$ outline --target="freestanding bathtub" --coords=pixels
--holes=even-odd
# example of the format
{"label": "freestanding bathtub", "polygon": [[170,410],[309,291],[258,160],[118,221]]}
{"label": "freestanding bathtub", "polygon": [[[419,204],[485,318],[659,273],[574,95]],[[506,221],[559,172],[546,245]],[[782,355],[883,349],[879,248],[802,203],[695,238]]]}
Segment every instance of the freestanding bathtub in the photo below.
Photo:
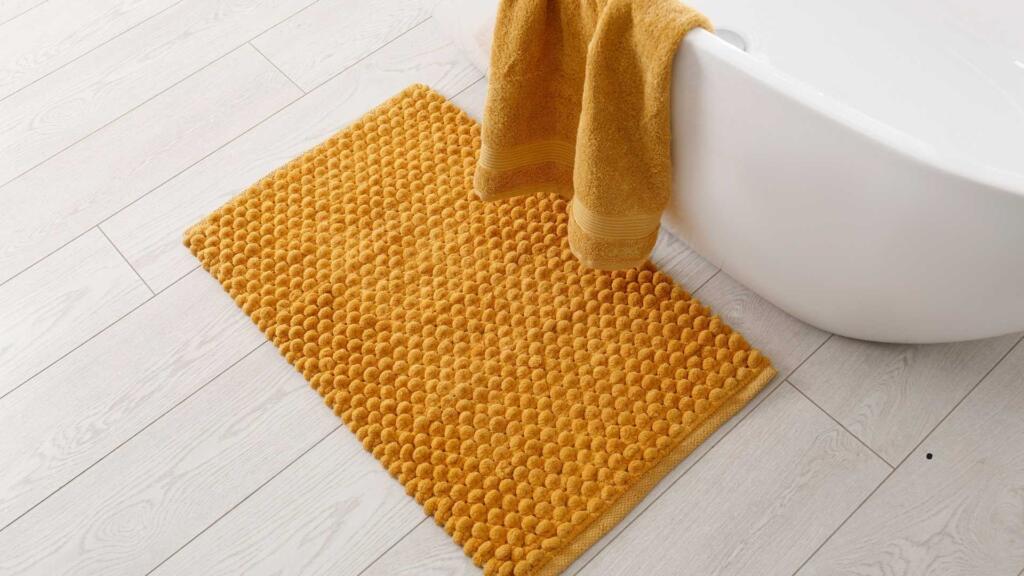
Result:
{"label": "freestanding bathtub", "polygon": [[[716,24],[717,36],[699,29],[687,36],[675,60],[673,89],[674,191],[662,224],[732,276],[789,313],[826,330],[861,339],[898,342],[935,342],[974,339],[1024,330],[1024,32],[1024,3],[1010,0],[833,0],[692,0]],[[486,67],[497,0],[447,0],[434,16],[482,69]]]}

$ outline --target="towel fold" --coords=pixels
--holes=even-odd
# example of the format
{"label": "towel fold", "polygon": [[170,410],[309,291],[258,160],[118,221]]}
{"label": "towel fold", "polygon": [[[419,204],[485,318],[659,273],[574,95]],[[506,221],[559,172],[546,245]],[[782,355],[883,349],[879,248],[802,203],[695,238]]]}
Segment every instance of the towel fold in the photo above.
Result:
{"label": "towel fold", "polygon": [[570,201],[569,245],[585,266],[602,269],[623,269],[638,266],[648,258],[656,240],[660,218],[671,189],[670,83],[673,57],[683,36],[694,27],[712,28],[705,16],[675,0],[503,0],[499,8],[492,49],[489,88],[485,109],[481,151],[474,182],[477,194],[486,201],[545,191],[559,193]]}

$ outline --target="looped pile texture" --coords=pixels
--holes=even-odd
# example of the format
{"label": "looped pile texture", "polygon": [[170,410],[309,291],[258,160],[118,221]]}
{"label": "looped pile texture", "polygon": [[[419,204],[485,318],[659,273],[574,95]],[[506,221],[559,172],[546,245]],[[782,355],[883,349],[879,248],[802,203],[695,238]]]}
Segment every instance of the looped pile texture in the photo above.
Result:
{"label": "looped pile texture", "polygon": [[765,385],[774,372],[766,358],[669,278],[648,264],[630,271],[607,272],[582,268],[567,246],[567,203],[554,195],[535,195],[492,204],[477,200],[471,187],[480,144],[480,126],[427,86],[413,85],[317,147],[269,175],[186,232],[185,244],[381,463],[487,574],[542,574],[559,572],[624,515],[660,478]]}

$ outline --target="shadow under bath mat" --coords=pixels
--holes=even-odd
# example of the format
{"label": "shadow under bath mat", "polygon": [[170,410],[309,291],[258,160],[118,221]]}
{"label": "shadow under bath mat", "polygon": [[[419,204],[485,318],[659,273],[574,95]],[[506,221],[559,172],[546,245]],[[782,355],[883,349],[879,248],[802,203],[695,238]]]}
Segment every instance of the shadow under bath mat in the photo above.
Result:
{"label": "shadow under bath mat", "polygon": [[493,203],[477,200],[471,186],[480,143],[478,124],[429,88],[415,84],[227,203],[186,233],[185,244],[367,448],[487,574],[554,574],[564,569],[639,502],[657,481],[751,399],[775,373],[769,362],[706,308],[650,264],[633,271],[604,272],[582,268],[568,250],[566,202],[554,195],[536,195]]}

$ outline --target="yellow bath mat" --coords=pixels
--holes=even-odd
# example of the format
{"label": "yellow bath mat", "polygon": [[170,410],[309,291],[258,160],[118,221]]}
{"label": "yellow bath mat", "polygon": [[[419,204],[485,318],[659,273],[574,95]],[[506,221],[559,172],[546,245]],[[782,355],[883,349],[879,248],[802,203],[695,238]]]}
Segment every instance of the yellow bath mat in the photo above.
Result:
{"label": "yellow bath mat", "polygon": [[430,89],[416,84],[323,143],[263,179],[186,232],[185,244],[343,420],[364,445],[487,574],[554,574],[562,570],[628,512],[659,479],[760,390],[775,373],[768,361],[707,309],[650,264],[631,271],[605,272],[582,268],[568,249],[566,202],[554,195],[535,195],[492,204],[478,200],[470,187],[479,151],[479,125]]}

